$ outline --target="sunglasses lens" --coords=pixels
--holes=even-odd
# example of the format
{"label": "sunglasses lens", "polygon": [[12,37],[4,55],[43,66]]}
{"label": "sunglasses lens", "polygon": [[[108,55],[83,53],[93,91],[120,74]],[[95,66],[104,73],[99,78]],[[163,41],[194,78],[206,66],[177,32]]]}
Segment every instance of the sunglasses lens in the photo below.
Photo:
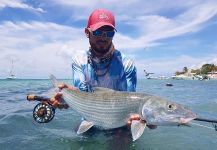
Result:
{"label": "sunglasses lens", "polygon": [[102,36],[103,32],[99,30],[96,30],[92,32],[94,36]]}
{"label": "sunglasses lens", "polygon": [[107,33],[107,37],[112,38],[114,36],[115,32],[113,31],[108,31]]}
{"label": "sunglasses lens", "polygon": [[96,31],[92,31],[93,36],[98,36],[96,37],[102,36],[103,33],[106,33],[106,35],[108,38],[112,38],[114,36],[115,32],[116,31],[108,31],[94,30]]}

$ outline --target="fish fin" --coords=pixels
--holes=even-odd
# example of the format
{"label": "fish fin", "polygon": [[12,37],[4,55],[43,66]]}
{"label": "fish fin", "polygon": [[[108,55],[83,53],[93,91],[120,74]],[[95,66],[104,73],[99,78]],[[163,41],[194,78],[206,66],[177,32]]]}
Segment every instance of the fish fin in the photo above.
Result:
{"label": "fish fin", "polygon": [[81,134],[85,132],[90,129],[93,125],[93,124],[94,123],[90,122],[83,120],[85,121],[82,121],[78,129],[77,134]]}
{"label": "fish fin", "polygon": [[50,76],[49,76],[52,84],[54,88],[57,88],[58,86],[58,82],[56,78],[52,73]]}
{"label": "fish fin", "polygon": [[146,123],[145,123],[140,120],[133,120],[131,124],[131,132],[133,140],[134,141],[138,139],[143,133],[146,126]]}
{"label": "fish fin", "polygon": [[100,87],[96,87],[92,90],[94,90],[94,92],[106,92],[106,93],[110,92],[114,92],[114,90],[112,89]]}

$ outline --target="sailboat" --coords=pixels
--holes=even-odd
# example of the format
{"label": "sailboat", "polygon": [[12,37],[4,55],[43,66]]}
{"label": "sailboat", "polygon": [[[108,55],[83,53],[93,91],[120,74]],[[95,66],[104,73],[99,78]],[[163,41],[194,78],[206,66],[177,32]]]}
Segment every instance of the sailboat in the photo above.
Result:
{"label": "sailboat", "polygon": [[9,75],[6,79],[11,79],[9,80],[16,79],[16,77],[14,73],[13,72],[14,67],[13,63],[13,59],[12,62],[12,64],[11,69]]}

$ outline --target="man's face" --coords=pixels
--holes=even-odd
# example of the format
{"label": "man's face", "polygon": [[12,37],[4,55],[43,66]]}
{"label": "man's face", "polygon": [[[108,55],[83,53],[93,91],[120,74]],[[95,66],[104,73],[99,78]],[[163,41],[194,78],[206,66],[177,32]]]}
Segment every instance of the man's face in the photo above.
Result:
{"label": "man's face", "polygon": [[114,30],[112,27],[108,26],[104,26],[100,28],[93,32],[92,31],[88,31],[90,32],[89,35],[89,42],[91,46],[97,53],[102,54],[106,54],[109,50],[110,47],[112,43],[113,35],[111,38],[112,32],[113,34]]}

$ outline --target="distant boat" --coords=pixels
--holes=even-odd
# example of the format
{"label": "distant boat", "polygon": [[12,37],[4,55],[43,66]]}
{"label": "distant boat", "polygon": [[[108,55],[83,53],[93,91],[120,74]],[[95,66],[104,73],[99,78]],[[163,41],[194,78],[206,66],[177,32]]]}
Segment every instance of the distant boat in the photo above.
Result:
{"label": "distant boat", "polygon": [[157,79],[159,78],[155,77],[149,75],[153,74],[155,73],[146,72],[148,71],[144,70],[146,78],[147,79]]}
{"label": "distant boat", "polygon": [[168,79],[168,77],[163,76],[159,76],[157,77],[158,76],[153,76],[151,75],[155,73],[146,72],[148,71],[144,70],[146,79],[156,79],[161,80]]}
{"label": "distant boat", "polygon": [[6,79],[13,80],[13,79],[17,79],[17,78],[13,72],[14,68],[13,61],[12,59],[11,69],[9,75]]}
{"label": "distant boat", "polygon": [[166,86],[172,86],[174,85],[170,83],[166,83]]}

